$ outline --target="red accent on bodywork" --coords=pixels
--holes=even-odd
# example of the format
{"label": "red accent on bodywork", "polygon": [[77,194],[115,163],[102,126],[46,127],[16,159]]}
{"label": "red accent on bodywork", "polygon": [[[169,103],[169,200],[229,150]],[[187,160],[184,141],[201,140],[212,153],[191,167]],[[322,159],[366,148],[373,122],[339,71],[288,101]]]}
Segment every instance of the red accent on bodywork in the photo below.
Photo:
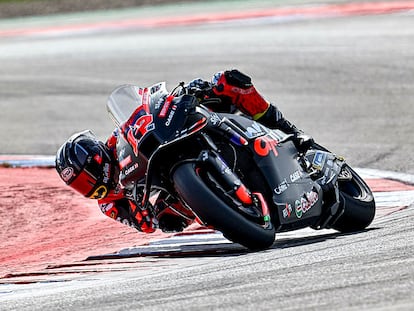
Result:
{"label": "red accent on bodywork", "polygon": [[248,141],[244,138],[241,136],[240,135],[239,141],[243,146],[244,144],[244,146],[248,144]]}
{"label": "red accent on bodywork", "polygon": [[144,109],[147,113],[150,113],[149,104],[150,106],[150,101],[149,90],[148,88],[144,88],[142,96],[142,102]]}
{"label": "red accent on bodywork", "polygon": [[106,143],[107,147],[110,149],[115,148],[116,146],[117,138],[114,133],[108,138],[108,139]]}
{"label": "red accent on bodywork", "polygon": [[277,140],[266,136],[262,137],[258,137],[254,142],[254,149],[256,153],[260,156],[264,157],[268,155],[271,150],[275,156],[278,156],[278,152],[276,149],[278,142]]}
{"label": "red accent on bodywork", "polygon": [[138,144],[140,140],[148,131],[149,126],[153,123],[153,116],[150,114],[146,115],[144,115],[138,118],[138,120],[134,123],[136,124],[131,125],[127,134],[127,140],[130,144],[131,145],[136,156],[138,156]]}
{"label": "red accent on bodywork", "polygon": [[139,132],[140,134],[139,138],[141,138],[146,134],[148,130],[148,126],[153,123],[153,116],[151,115],[144,115],[139,118],[134,125],[134,134],[137,138]]}
{"label": "red accent on bodywork", "polygon": [[174,97],[173,95],[169,95],[166,99],[163,106],[160,111],[158,115],[161,118],[165,118],[169,109],[169,108]]}
{"label": "red accent on bodywork", "polygon": [[261,204],[263,216],[269,216],[270,214],[267,204],[262,194],[258,192],[254,192],[253,194],[258,198]]}
{"label": "red accent on bodywork", "polygon": [[127,135],[127,140],[133,149],[134,154],[137,156],[138,154],[138,142],[134,135],[133,130],[131,127]]}
{"label": "red accent on bodywork", "polygon": [[119,162],[119,167],[121,170],[125,167],[132,162],[131,156],[129,154],[126,158]]}
{"label": "red accent on bodywork", "polygon": [[243,185],[241,185],[235,192],[236,195],[240,200],[242,202],[249,205],[253,203],[251,196],[248,191],[246,187]]}
{"label": "red accent on bodywork", "polygon": [[202,128],[207,124],[206,121],[207,119],[204,117],[195,123],[188,129],[190,134],[196,132]]}

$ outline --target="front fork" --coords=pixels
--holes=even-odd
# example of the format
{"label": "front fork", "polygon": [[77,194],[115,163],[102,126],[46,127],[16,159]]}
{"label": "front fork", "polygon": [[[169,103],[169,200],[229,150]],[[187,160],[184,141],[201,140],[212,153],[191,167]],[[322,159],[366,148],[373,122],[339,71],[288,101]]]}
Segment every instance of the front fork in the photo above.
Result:
{"label": "front fork", "polygon": [[242,182],[238,177],[228,166],[222,158],[215,151],[207,150],[203,150],[200,154],[198,160],[199,162],[204,164],[209,170],[213,172],[213,176],[218,177],[224,184],[227,188],[231,190],[235,197],[245,206],[258,208],[263,218],[262,219],[264,223],[264,227],[267,228],[272,227],[271,223],[270,212],[266,202],[262,194],[257,192],[252,193]]}

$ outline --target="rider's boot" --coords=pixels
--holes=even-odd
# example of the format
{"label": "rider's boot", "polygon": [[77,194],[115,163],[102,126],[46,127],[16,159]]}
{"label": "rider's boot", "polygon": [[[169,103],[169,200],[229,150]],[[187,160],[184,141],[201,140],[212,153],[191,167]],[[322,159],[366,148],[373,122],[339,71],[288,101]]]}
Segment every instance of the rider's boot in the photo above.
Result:
{"label": "rider's boot", "polygon": [[277,129],[281,130],[287,134],[293,134],[293,141],[295,145],[300,152],[305,153],[314,143],[314,139],[310,136],[305,134],[292,123],[285,118],[279,109],[275,106],[271,104],[267,110],[257,121],[266,126],[270,128]]}
{"label": "rider's boot", "polygon": [[226,71],[215,74],[212,80],[213,88],[213,92],[222,99],[229,101],[244,113],[251,116],[255,120],[259,119],[267,110],[270,105],[257,91],[253,85],[250,77],[237,70],[233,70],[229,71]]}
{"label": "rider's boot", "polygon": [[286,119],[278,108],[267,101],[259,94],[253,85],[250,77],[237,70],[218,72],[213,78],[212,83],[216,87],[213,87],[213,92],[222,98],[227,98],[241,111],[251,116],[260,123],[270,128],[279,129],[288,134],[293,134],[293,141],[300,152],[305,152],[311,147],[314,142],[310,136],[306,135],[293,124]]}

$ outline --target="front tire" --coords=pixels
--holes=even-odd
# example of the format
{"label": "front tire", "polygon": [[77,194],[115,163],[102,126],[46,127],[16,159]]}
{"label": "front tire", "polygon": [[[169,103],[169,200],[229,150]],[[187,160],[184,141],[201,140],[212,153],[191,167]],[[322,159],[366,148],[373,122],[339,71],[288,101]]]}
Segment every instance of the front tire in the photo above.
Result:
{"label": "front tire", "polygon": [[347,174],[351,174],[351,178],[348,180],[339,180],[340,199],[340,203],[344,208],[344,212],[337,221],[333,224],[332,228],[342,232],[354,232],[363,230],[371,224],[375,216],[376,207],[373,195],[370,189],[363,179],[351,168],[346,164],[343,169]]}
{"label": "front tire", "polygon": [[222,232],[227,239],[240,244],[254,251],[266,249],[270,247],[274,242],[275,238],[275,227],[265,228],[258,224],[248,220],[235,210],[230,207],[211,190],[208,187],[201,177],[197,173],[194,163],[184,163],[176,168],[173,174],[173,179],[176,191],[185,202],[203,222]]}

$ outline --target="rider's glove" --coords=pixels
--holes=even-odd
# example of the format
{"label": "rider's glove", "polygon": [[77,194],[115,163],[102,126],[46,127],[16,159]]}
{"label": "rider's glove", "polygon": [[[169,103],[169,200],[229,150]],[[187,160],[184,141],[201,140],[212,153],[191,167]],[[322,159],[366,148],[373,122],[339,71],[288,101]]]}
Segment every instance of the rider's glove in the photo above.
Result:
{"label": "rider's glove", "polygon": [[131,213],[138,230],[139,230],[146,233],[151,233],[155,231],[156,229],[156,224],[153,217],[148,209],[143,209],[145,210],[140,209],[134,202],[130,201],[129,202]]}
{"label": "rider's glove", "polygon": [[200,78],[196,78],[188,83],[185,87],[190,90],[191,89],[204,89],[210,87],[210,83],[209,82],[204,80]]}
{"label": "rider's glove", "polygon": [[199,98],[205,98],[203,97],[210,95],[208,94],[211,89],[211,84],[207,81],[204,80],[200,78],[198,78],[189,82],[185,87],[190,95],[191,94],[192,94]]}
{"label": "rider's glove", "polygon": [[309,148],[313,146],[314,142],[314,139],[310,136],[299,132],[299,133],[294,134],[294,138],[293,141],[295,145],[299,152],[305,153]]}
{"label": "rider's glove", "polygon": [[269,107],[269,103],[259,94],[253,85],[250,77],[235,69],[217,73],[212,77],[213,93],[220,97],[226,97],[230,99],[233,105],[234,105],[244,113],[251,116],[256,120],[262,116],[266,112]]}

